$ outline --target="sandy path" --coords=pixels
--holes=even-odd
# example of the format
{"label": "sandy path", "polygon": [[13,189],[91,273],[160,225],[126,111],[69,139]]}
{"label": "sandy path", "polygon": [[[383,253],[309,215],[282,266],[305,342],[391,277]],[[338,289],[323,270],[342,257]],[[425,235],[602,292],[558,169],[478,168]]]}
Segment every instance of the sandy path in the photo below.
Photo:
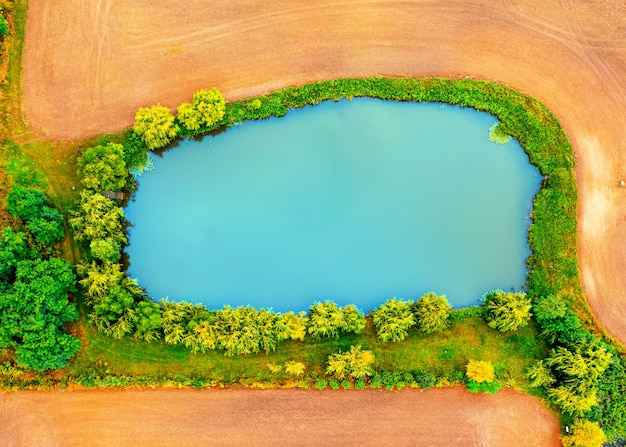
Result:
{"label": "sandy path", "polygon": [[183,391],[177,390],[133,391],[23,392],[0,395],[0,438],[4,447],[81,446],[213,446],[427,446],[517,446],[522,438],[526,447],[559,447],[557,422],[534,398],[511,390],[504,390],[493,396],[473,395],[458,387],[424,391],[410,390],[391,392],[374,390],[321,392],[309,390],[237,390]]}
{"label": "sandy path", "polygon": [[26,117],[35,130],[55,139],[74,139],[131,126],[136,108],[160,102],[173,108],[190,99],[194,90],[216,86],[231,100],[313,80],[367,75],[468,76],[499,81],[538,98],[556,114],[571,138],[577,158],[577,177],[580,190],[579,249],[582,282],[594,313],[610,333],[626,344],[626,188],[617,188],[617,180],[626,176],[626,140],[623,135],[626,113],[626,3],[622,0],[577,1],[573,0],[418,0],[412,1],[374,0],[231,0],[227,2],[160,0],[158,9],[151,0],[66,0],[62,1],[30,0],[24,67],[24,104]]}

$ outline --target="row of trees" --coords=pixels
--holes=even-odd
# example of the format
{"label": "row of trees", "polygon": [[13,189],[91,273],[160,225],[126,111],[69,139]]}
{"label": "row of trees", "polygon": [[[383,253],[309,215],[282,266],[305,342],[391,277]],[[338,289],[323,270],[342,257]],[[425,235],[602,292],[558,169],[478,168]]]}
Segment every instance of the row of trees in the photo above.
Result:
{"label": "row of trees", "polygon": [[196,91],[192,103],[184,103],[178,107],[177,115],[173,116],[170,109],[159,104],[148,108],[140,108],[136,114],[133,129],[135,133],[146,145],[151,150],[164,147],[179,135],[193,135],[200,132],[205,132],[215,128],[221,121],[225,113],[225,102],[218,89]]}
{"label": "row of trees", "polygon": [[7,196],[7,208],[16,219],[16,229],[4,227],[0,239],[0,345],[12,348],[15,352],[15,360],[19,366],[40,371],[64,367],[79,348],[79,340],[63,330],[65,324],[76,320],[78,316],[77,308],[67,300],[69,293],[75,290],[76,279],[72,267],[67,261],[51,256],[54,252],[54,245],[64,237],[63,216],[51,205],[43,192],[17,185],[13,187]]}

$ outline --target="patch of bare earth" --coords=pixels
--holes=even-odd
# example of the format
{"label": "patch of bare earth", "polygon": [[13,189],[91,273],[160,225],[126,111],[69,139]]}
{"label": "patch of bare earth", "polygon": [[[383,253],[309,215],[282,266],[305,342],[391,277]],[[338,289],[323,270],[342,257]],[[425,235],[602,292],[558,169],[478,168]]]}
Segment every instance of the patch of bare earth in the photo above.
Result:
{"label": "patch of bare earth", "polygon": [[196,390],[35,392],[22,392],[0,395],[0,437],[5,447],[90,446],[242,446],[386,446],[441,447],[454,445],[473,446],[507,446],[546,447],[559,446],[558,425],[552,415],[534,398],[511,390],[504,390],[493,396],[473,395],[460,388],[448,388],[423,391],[406,389],[399,392],[371,390],[328,391],[298,390]]}

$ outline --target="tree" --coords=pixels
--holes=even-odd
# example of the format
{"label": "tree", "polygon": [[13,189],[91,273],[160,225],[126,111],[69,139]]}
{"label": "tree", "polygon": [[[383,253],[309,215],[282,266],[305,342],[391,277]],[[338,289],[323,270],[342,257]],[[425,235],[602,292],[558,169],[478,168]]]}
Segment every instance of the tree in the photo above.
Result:
{"label": "tree", "polygon": [[413,311],[415,315],[418,328],[426,334],[444,331],[449,325],[449,316],[452,308],[445,296],[436,296],[435,293],[431,292],[422,296],[413,306]]}
{"label": "tree", "polygon": [[122,226],[124,215],[124,211],[111,200],[98,193],[83,190],[81,193],[81,200],[79,209],[69,221],[70,225],[74,231],[75,239],[91,241],[97,239],[104,240],[108,240],[113,243],[123,244],[127,242]]}
{"label": "tree", "polygon": [[373,352],[368,350],[362,350],[360,345],[355,346],[351,346],[350,350],[344,353],[340,352],[335,354],[331,354],[328,359],[328,365],[326,371],[327,374],[332,375],[339,379],[343,379],[349,376],[358,379],[362,379],[373,374],[372,366],[375,359]]}
{"label": "tree", "polygon": [[0,238],[0,292],[2,289],[2,282],[7,283],[12,283],[14,279],[15,270],[19,261],[31,258],[33,254],[27,243],[25,234],[21,232],[16,232],[8,227],[2,230],[2,234]]}
{"label": "tree", "polygon": [[563,443],[563,447],[601,447],[608,439],[598,424],[584,419],[579,419],[572,426],[570,435],[562,438]]}
{"label": "tree", "polygon": [[128,173],[124,157],[124,147],[119,144],[109,143],[105,145],[100,145],[88,148],[78,160],[78,174],[84,187],[98,192],[106,191],[119,191],[124,187]]}
{"label": "tree", "polygon": [[469,379],[477,383],[482,383],[493,382],[495,379],[495,374],[493,364],[489,361],[470,360],[466,366],[466,374]]}
{"label": "tree", "polygon": [[216,88],[208,90],[200,90],[194,94],[192,103],[184,103],[178,109],[177,119],[188,131],[196,131],[203,127],[209,129],[214,128],[224,116],[225,112],[225,102],[220,92]]}
{"label": "tree", "polygon": [[42,208],[47,207],[47,196],[41,191],[24,187],[20,185],[15,185],[9,192],[7,198],[8,210],[11,215],[27,221],[40,217]]}
{"label": "tree", "polygon": [[200,115],[204,126],[210,128],[214,126],[222,119],[225,113],[225,102],[220,92],[216,88],[208,90],[201,90],[195,93],[193,97],[193,105]]}
{"label": "tree", "polygon": [[334,338],[338,337],[340,332],[351,332],[358,333],[362,331],[365,325],[365,318],[353,305],[349,305],[344,308],[339,308],[333,301],[327,301],[315,303],[309,308],[308,329],[308,333],[315,338],[319,338],[323,336]]}
{"label": "tree", "polygon": [[542,330],[540,335],[551,343],[555,343],[557,340],[562,343],[570,343],[580,338],[580,331],[581,325],[577,315],[570,309],[568,304],[563,300],[554,295],[550,295],[543,297],[539,297],[533,307],[533,311],[536,319]]}
{"label": "tree", "polygon": [[44,205],[40,210],[39,216],[33,218],[28,221],[26,226],[32,235],[37,246],[43,251],[49,248],[52,244],[61,240],[65,235],[63,223],[63,216],[55,209]]}
{"label": "tree", "polygon": [[537,361],[529,366],[526,371],[526,375],[530,381],[530,386],[534,388],[546,387],[546,388],[555,383],[556,381],[550,369],[541,361]]}
{"label": "tree", "polygon": [[74,289],[75,278],[71,265],[66,261],[56,258],[48,260],[25,260],[18,262],[13,286],[0,296],[0,343],[15,347],[17,365],[39,371],[60,368],[66,366],[70,358],[78,351],[79,345],[78,339],[62,331],[61,327],[66,323],[76,320],[78,316],[76,306],[68,302],[68,292]]}
{"label": "tree", "polygon": [[103,262],[108,262],[115,263],[119,261],[121,256],[121,247],[119,242],[117,242],[110,238],[104,239],[95,239],[90,242],[90,251],[92,258],[96,259]]}
{"label": "tree", "polygon": [[179,106],[177,110],[178,112],[176,118],[184,127],[186,129],[190,131],[196,131],[202,127],[202,118],[197,110],[192,103],[184,103]]}
{"label": "tree", "polygon": [[5,17],[0,15],[0,36],[3,36],[9,34],[10,31],[9,26],[5,18],[3,18]]}
{"label": "tree", "polygon": [[151,301],[142,301],[137,303],[134,309],[134,314],[133,323],[135,327],[135,337],[148,341],[154,341],[160,337],[160,331],[163,320],[162,318],[160,306],[155,302]]}
{"label": "tree", "polygon": [[179,127],[174,123],[175,119],[168,108],[158,104],[149,108],[140,108],[135,115],[135,122],[133,128],[134,131],[149,149],[155,149],[163,147],[170,143],[178,135]]}
{"label": "tree", "polygon": [[563,412],[575,416],[582,416],[594,407],[598,402],[595,388],[583,394],[579,393],[567,386],[560,386],[558,387],[548,389],[548,394],[554,403],[560,407]]}
{"label": "tree", "polygon": [[485,294],[483,305],[484,314],[489,326],[502,332],[507,332],[514,331],[528,324],[531,315],[530,311],[532,306],[529,298],[523,293],[506,293],[500,290],[495,290]]}
{"label": "tree", "polygon": [[371,313],[372,319],[376,328],[376,332],[379,338],[384,341],[400,341],[405,339],[408,334],[408,329],[415,325],[415,318],[411,310],[412,301],[399,300],[395,297],[382,304],[382,305]]}

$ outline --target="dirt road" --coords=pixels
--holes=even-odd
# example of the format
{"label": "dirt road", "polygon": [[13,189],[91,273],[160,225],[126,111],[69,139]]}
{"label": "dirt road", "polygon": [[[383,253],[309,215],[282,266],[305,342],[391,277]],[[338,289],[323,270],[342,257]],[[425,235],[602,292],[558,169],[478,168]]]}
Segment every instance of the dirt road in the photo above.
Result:
{"label": "dirt road", "polygon": [[268,3],[255,0],[233,0],[226,2],[162,0],[157,8],[151,0],[116,1],[110,0],[30,0],[23,76],[25,116],[34,130],[56,139],[74,139],[130,127],[136,108],[161,103],[173,108],[190,99],[195,90],[216,86],[231,100],[313,80],[352,76],[391,75],[470,77],[499,81],[538,98],[556,114],[572,141],[577,159],[577,178],[580,191],[579,247],[581,276],[588,299],[597,318],[612,335],[626,344],[626,188],[618,188],[618,179],[626,178],[626,141],[623,137],[626,111],[626,6],[622,0],[577,1],[573,0],[413,0],[276,0]]}
{"label": "dirt road", "polygon": [[509,390],[501,391],[494,396],[473,395],[460,388],[424,390],[406,390],[394,392],[375,390],[325,391],[301,390],[217,390],[201,391],[179,390],[134,391],[24,392],[0,395],[0,444],[5,447],[46,447],[51,446],[76,447],[173,446],[360,446],[414,446],[504,446],[523,445],[529,447],[559,447],[557,422],[538,401],[526,395]]}

